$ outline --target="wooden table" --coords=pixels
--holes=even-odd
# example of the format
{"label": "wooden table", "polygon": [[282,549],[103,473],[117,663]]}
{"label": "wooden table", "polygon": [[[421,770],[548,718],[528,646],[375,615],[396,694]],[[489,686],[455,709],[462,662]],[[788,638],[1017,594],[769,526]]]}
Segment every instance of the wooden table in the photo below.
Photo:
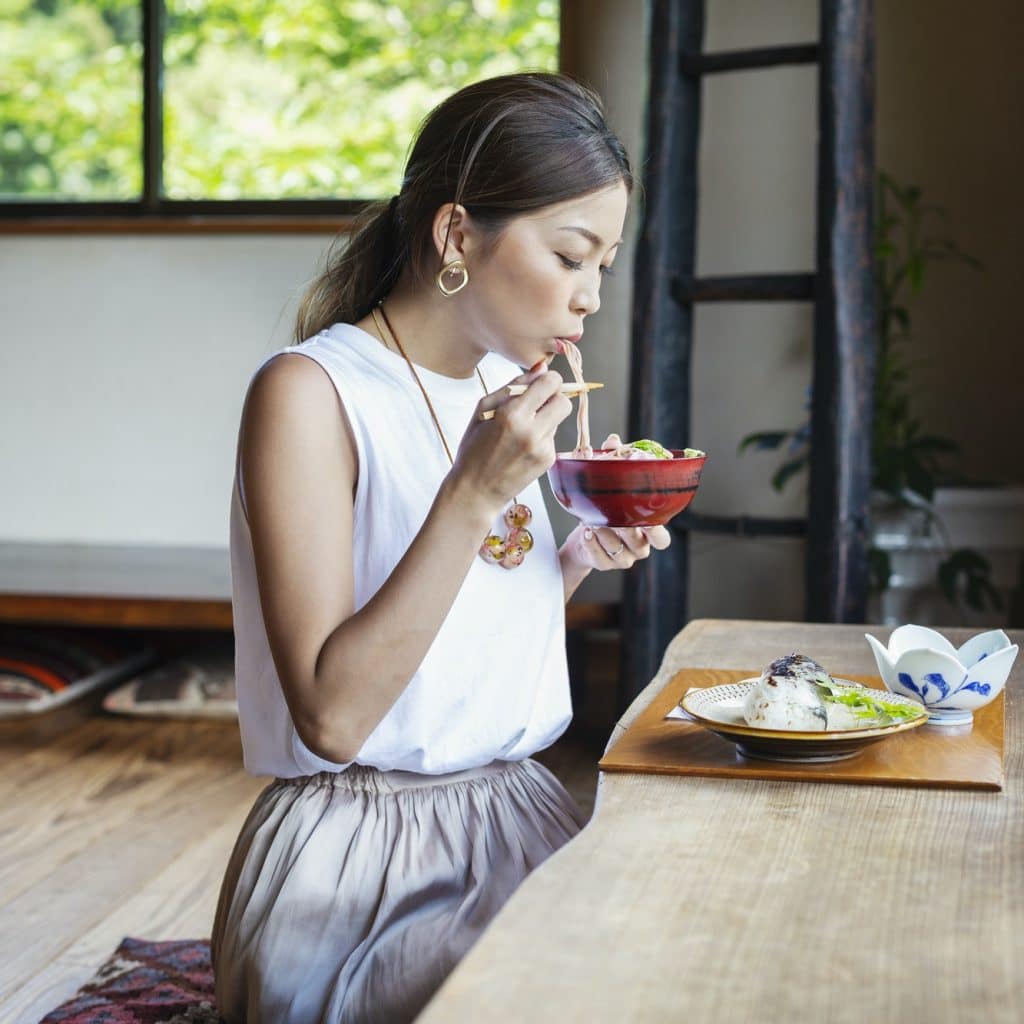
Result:
{"label": "wooden table", "polygon": [[[583,832],[528,878],[418,1019],[420,1024],[449,1024],[453,1021],[652,1022],[826,1021],[831,1022],[1016,1022],[1024,1021],[1024,817],[1021,712],[1024,701],[1024,659],[1019,659],[1007,686],[1006,785],[1002,793],[602,773],[593,818]],[[612,743],[680,667],[756,667],[789,650],[803,650],[836,672],[874,673],[875,667],[861,627],[699,619],[673,640],[657,676],[618,722]],[[958,644],[973,631],[943,630]]]}

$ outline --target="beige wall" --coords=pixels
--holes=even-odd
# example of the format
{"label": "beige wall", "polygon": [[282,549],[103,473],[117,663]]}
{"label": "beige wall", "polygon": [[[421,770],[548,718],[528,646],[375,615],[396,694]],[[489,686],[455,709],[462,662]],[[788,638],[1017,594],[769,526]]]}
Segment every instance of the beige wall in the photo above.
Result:
{"label": "beige wall", "polygon": [[[0,236],[0,480],[0,539],[224,546],[235,437],[245,383],[259,358],[287,341],[295,300],[328,241],[325,236]],[[932,198],[948,207],[961,244],[986,260],[985,275],[938,271],[918,320],[920,335],[933,341],[939,358],[922,405],[937,427],[961,436],[984,474],[1023,479],[1019,431],[993,429],[1013,419],[1011,242],[1020,207],[1009,189],[1022,175],[1014,149],[1021,114],[1009,101],[1022,90],[1012,40],[1020,37],[1021,9],[1008,0],[972,6],[972,25],[952,1],[882,0],[879,5],[879,152],[887,167],[924,184]],[[711,77],[706,85],[700,168],[699,270],[704,273],[811,269],[814,253],[815,71],[808,67]],[[800,515],[806,498],[800,483],[778,496],[767,485],[775,459],[769,455],[736,456],[737,442],[747,431],[798,424],[810,375],[811,317],[806,304],[706,306],[697,313],[693,436],[663,441],[701,446],[711,455],[695,508],[706,513]],[[802,545],[795,541],[693,537],[690,614],[799,619],[802,614]],[[609,116],[642,173],[646,60],[644,5],[640,0],[588,0],[572,52],[580,73],[603,93]],[[626,422],[632,260],[638,209],[634,202],[616,276],[605,283],[600,314],[587,329],[585,353],[588,375],[608,383],[592,411],[593,433],[623,430]],[[706,46],[714,50],[812,40],[817,34],[816,0],[709,0]],[[616,599],[622,580],[614,573],[591,576],[580,593],[583,599]],[[557,532],[564,536],[573,522],[551,502]]]}
{"label": "beige wall", "polygon": [[1022,272],[1018,245],[1024,233],[1024,61],[1020,58],[1024,31],[1024,5],[1017,0],[989,0],[971,5],[952,0],[878,0],[878,112],[877,152],[879,164],[900,180],[921,185],[926,199],[947,209],[946,231],[985,265],[981,273],[955,264],[933,265],[921,296],[912,307],[915,353],[929,362],[920,369],[919,409],[927,426],[962,443],[964,469],[979,479],[1024,483],[1024,433],[1020,418],[1022,382],[1020,307]]}
{"label": "beige wall", "polygon": [[[798,68],[711,78],[706,88],[701,152],[698,269],[703,273],[810,269],[813,260],[815,89],[813,69]],[[706,513],[800,515],[805,500],[799,486],[781,497],[770,490],[770,461],[734,453],[741,437],[751,430],[798,423],[809,378],[810,312],[806,305],[704,307],[696,317],[692,437],[660,439],[675,446],[696,445],[710,453],[696,508]],[[695,534],[691,541],[690,615],[783,618],[802,617],[802,544],[789,540],[745,540]],[[645,123],[646,43],[642,3],[623,0],[587,0],[582,32],[570,51],[574,66],[605,98],[610,123],[620,134],[641,177]],[[615,278],[604,284],[601,313],[588,325],[583,347],[587,376],[607,382],[592,402],[592,435],[626,431],[632,280],[624,265],[633,258],[640,202],[634,198]],[[810,40],[817,33],[815,0],[766,5],[755,0],[710,0],[705,34],[709,50]],[[579,591],[582,600],[618,599],[622,590],[620,574],[593,574]],[[566,533],[573,522],[556,507],[555,525]],[[571,444],[574,429],[567,425],[562,436]]]}

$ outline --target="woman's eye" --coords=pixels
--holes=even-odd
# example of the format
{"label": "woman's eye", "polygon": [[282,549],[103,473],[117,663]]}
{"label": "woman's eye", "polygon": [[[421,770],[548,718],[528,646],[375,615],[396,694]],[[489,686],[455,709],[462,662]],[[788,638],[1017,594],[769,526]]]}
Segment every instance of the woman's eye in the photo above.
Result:
{"label": "woman's eye", "polygon": [[[566,256],[559,254],[559,258],[567,268],[577,272],[583,268],[583,261],[574,260]],[[598,270],[602,276],[613,276],[613,270],[610,266],[600,265]]]}

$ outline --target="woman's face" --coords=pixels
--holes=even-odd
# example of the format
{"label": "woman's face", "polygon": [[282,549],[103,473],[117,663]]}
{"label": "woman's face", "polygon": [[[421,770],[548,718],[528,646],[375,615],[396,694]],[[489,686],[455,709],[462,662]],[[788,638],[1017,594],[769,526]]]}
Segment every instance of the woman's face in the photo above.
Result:
{"label": "woman's face", "polygon": [[515,218],[506,228],[493,252],[487,257],[478,256],[481,239],[469,223],[461,241],[471,282],[459,296],[473,342],[484,351],[495,350],[521,367],[530,367],[541,359],[549,360],[557,352],[556,339],[578,340],[584,329],[584,319],[599,310],[601,280],[609,271],[620,245],[628,198],[624,183],[619,184]]}

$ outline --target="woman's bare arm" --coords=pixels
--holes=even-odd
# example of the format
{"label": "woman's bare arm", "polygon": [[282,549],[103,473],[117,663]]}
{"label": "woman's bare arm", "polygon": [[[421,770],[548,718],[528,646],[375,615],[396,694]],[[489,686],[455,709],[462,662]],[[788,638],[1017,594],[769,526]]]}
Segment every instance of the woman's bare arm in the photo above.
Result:
{"label": "woman's bare arm", "polygon": [[571,539],[565,543],[559,550],[559,556],[563,582],[563,601],[567,604],[582,582],[590,573],[591,567],[581,564],[578,559],[574,559],[570,550]]}
{"label": "woman's bare arm", "polygon": [[[242,417],[240,456],[263,615],[273,658],[298,735],[315,754],[334,762],[350,762],[411,680],[438,633],[502,501],[464,482],[468,474],[446,476],[423,526],[389,578],[365,607],[355,614],[352,559],[354,491],[358,466],[353,438],[336,391],[322,367],[300,354],[286,354],[271,361],[254,379]],[[551,434],[565,410],[556,394],[550,409],[528,417]],[[554,394],[561,379],[548,373],[541,399]],[[507,463],[510,456],[492,438],[486,448]],[[506,447],[524,444],[522,431],[506,442]],[[486,459],[477,459],[486,480]]]}

